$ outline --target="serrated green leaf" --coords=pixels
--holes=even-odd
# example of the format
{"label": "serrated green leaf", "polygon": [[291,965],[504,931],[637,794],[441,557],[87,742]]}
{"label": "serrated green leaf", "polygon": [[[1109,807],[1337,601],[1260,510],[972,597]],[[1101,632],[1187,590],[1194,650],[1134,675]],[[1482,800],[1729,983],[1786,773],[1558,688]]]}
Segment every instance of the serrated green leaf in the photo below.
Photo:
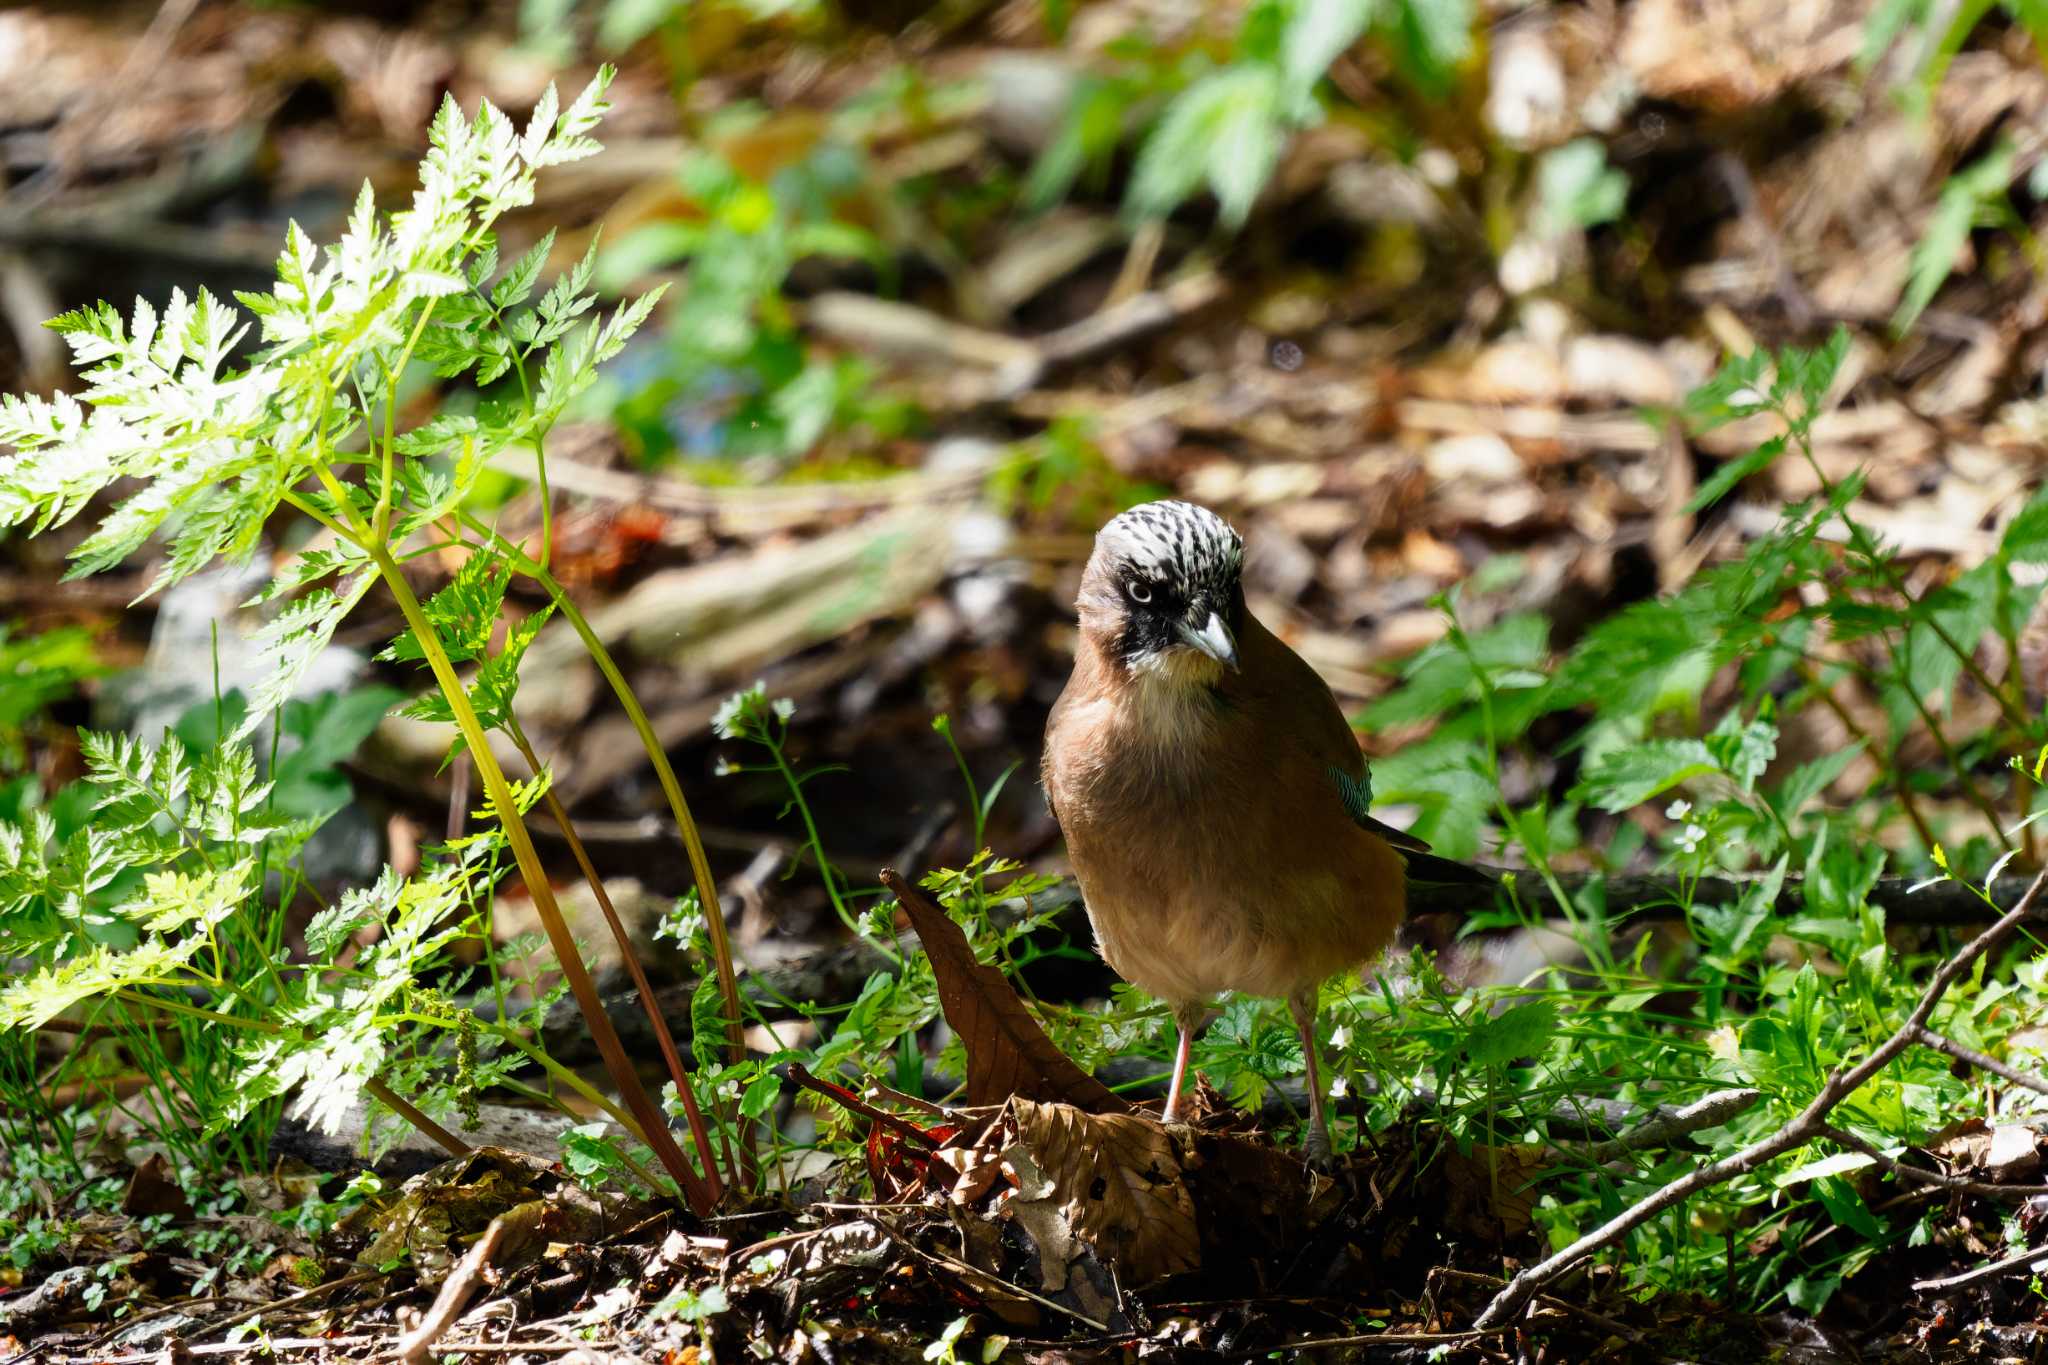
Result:
{"label": "serrated green leaf", "polygon": [[1742,456],[1722,462],[1707,479],[1702,482],[1685,507],[1688,514],[1696,513],[1710,507],[1744,480],[1764,471],[1784,453],[1787,447],[1786,437],[1778,436],[1769,439]]}
{"label": "serrated green leaf", "polygon": [[698,1070],[709,1070],[717,1067],[722,1059],[726,1037],[724,1003],[715,972],[705,971],[693,991],[690,1006],[692,1055]]}
{"label": "serrated green leaf", "polygon": [[1704,742],[1693,739],[1653,739],[1605,755],[1590,766],[1572,792],[1573,798],[1607,811],[1617,812],[1631,809],[1685,781],[1720,771],[1720,764]]}

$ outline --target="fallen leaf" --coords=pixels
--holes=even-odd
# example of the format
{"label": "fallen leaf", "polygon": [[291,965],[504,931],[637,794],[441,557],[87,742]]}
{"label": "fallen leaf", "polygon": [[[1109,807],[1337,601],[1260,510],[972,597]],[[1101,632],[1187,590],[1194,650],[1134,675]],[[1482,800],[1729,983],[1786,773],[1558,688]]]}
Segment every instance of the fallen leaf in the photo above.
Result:
{"label": "fallen leaf", "polygon": [[1015,1138],[1003,1155],[1021,1179],[1017,1196],[1005,1207],[1035,1233],[1044,1230],[1057,1242],[1062,1230],[1116,1266],[1121,1283],[1133,1289],[1200,1267],[1200,1237],[1182,1160],[1167,1129],[1147,1118],[1129,1114],[1090,1114],[1067,1104],[1040,1104],[1022,1098],[1012,1104]]}
{"label": "fallen leaf", "polygon": [[162,1153],[153,1153],[133,1172],[121,1205],[121,1211],[135,1217],[169,1214],[179,1221],[190,1218],[193,1212],[190,1202],[173,1175]]}
{"label": "fallen leaf", "polygon": [[995,1104],[1013,1096],[1065,1103],[1093,1113],[1126,1113],[1130,1106],[1060,1051],[998,968],[977,961],[963,931],[928,894],[888,867],[880,873],[881,880],[899,899],[932,962],[945,1018],[964,1045],[968,1066],[966,1105]]}

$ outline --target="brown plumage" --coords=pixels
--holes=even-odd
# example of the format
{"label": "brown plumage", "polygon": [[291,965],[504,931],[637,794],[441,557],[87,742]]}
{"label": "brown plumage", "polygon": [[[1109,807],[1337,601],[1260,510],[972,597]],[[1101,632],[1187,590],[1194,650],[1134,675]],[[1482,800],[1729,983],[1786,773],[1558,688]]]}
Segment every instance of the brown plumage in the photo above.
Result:
{"label": "brown plumage", "polygon": [[1103,527],[1085,571],[1077,604],[1081,627],[1074,671],[1050,718],[1041,772],[1105,960],[1125,979],[1170,1004],[1181,1031],[1165,1118],[1176,1119],[1191,1037],[1212,997],[1227,991],[1286,998],[1303,1037],[1311,1101],[1310,1154],[1330,1152],[1314,1038],[1315,995],[1322,980],[1372,959],[1390,942],[1405,910],[1404,861],[1394,842],[1425,848],[1364,814],[1369,790],[1365,760],[1329,688],[1302,659],[1245,610],[1240,582],[1241,542],[1220,517],[1189,504],[1163,501],[1133,509]]}

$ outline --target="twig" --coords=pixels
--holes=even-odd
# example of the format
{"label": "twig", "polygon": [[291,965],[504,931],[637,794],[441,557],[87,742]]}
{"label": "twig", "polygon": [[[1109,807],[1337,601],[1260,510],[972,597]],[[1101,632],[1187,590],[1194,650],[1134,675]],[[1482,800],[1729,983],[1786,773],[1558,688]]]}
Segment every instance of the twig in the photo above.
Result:
{"label": "twig", "polygon": [[1286,1351],[1354,1345],[1395,1344],[1438,1344],[1474,1340],[1493,1333],[1470,1330],[1450,1333],[1398,1333],[1394,1332],[1337,1336],[1279,1343],[1277,1349]]}
{"label": "twig", "polygon": [[[1991,907],[1977,889],[1963,881],[1941,881],[1928,886],[1903,877],[1882,878],[1871,890],[1867,903],[1885,911],[1887,923],[1944,926],[1979,924],[1989,917],[1993,906],[2002,911],[2016,905],[2032,883],[2030,874],[2001,875],[1987,890]],[[1554,895],[1534,872],[1476,864],[1470,868],[1488,881],[1409,883],[1409,915],[1460,914],[1491,908],[1510,877],[1519,903],[1534,914],[1559,913]],[[1569,896],[1590,883],[1604,881],[1605,902],[1610,919],[1626,914],[1643,923],[1683,919],[1681,885],[1677,878],[1650,876],[1603,877],[1594,873],[1560,873],[1556,879]],[[1703,877],[1690,884],[1692,903],[1736,902],[1759,878]],[[1794,914],[1804,909],[1804,894],[1800,878],[1786,877],[1773,908],[1775,914]]]}
{"label": "twig", "polygon": [[385,1082],[373,1077],[364,1083],[364,1091],[398,1115],[421,1133],[439,1145],[452,1157],[469,1156],[470,1146],[441,1126],[410,1102],[391,1089]]}
{"label": "twig", "polygon": [[784,1068],[776,1068],[792,1083],[801,1088],[826,1097],[851,1112],[861,1115],[930,1150],[936,1150],[939,1142],[928,1133],[905,1120],[870,1103],[851,1090],[815,1076],[800,1063],[791,1062]]}
{"label": "twig", "polygon": [[2020,1086],[2048,1096],[2048,1081],[2037,1075],[2028,1074],[1992,1057],[1923,1027],[1917,1031],[1914,1041],[1920,1045],[1956,1058],[1975,1068],[1991,1073]]}
{"label": "twig", "polygon": [[1762,1098],[1762,1091],[1751,1087],[1715,1092],[1674,1110],[1659,1112],[1625,1133],[1582,1149],[1578,1154],[1590,1163],[1601,1164],[1641,1148],[1667,1145],[1675,1138],[1720,1125],[1752,1107]]}
{"label": "twig", "polygon": [[482,1236],[461,1258],[442,1285],[434,1301],[416,1327],[400,1338],[397,1357],[406,1365],[420,1365],[434,1345],[454,1324],[481,1283],[484,1272],[504,1238],[507,1224],[502,1217],[493,1219]]}
{"label": "twig", "polygon": [[[263,1304],[204,1325],[204,1331],[214,1333],[229,1329],[258,1316],[280,1313],[341,1288],[350,1287],[372,1280],[385,1278],[385,1271],[369,1270],[339,1278],[308,1289],[282,1300]],[[133,1323],[126,1323],[106,1334],[102,1341],[132,1329]]]}
{"label": "twig", "polygon": [[883,1220],[870,1216],[865,1220],[881,1231],[886,1238],[914,1256],[939,1265],[961,1275],[966,1275],[986,1282],[1071,1318],[1106,1335],[1112,1330],[1105,1324],[1064,1305],[944,1253],[919,1247]]}
{"label": "twig", "polygon": [[1799,1114],[1770,1135],[1732,1155],[1702,1167],[1652,1193],[1606,1223],[1545,1260],[1516,1274],[1475,1320],[1476,1329],[1493,1330],[1514,1322],[1534,1295],[1582,1259],[1616,1243],[1639,1226],[1696,1193],[1725,1182],[1828,1133],[1827,1115],[1913,1043],[1947,990],[1971,965],[2005,940],[2032,912],[2048,877],[2046,872],[2036,875],[2018,904],[1941,965],[1909,1017],[1856,1067],[1830,1074],[1817,1096]]}
{"label": "twig", "polygon": [[[1644,1335],[1640,1330],[1588,1308],[1551,1295],[1540,1294],[1535,1297],[1538,1302],[1578,1318],[1632,1343],[1640,1344]],[[1506,1282],[1499,1276],[1447,1267],[1439,1267],[1432,1272],[1432,1276],[1440,1276],[1491,1285],[1497,1288]]]}
{"label": "twig", "polygon": [[2015,1270],[2035,1267],[2048,1260],[2048,1246],[2028,1250],[2005,1259],[1954,1275],[1915,1282],[1912,1287],[1919,1292],[1959,1288],[1982,1281],[2000,1277]]}
{"label": "twig", "polygon": [[2002,1185],[1951,1175],[1897,1160],[1867,1141],[1845,1130],[1829,1126],[1822,1135],[1839,1145],[1867,1156],[1880,1167],[1903,1179],[1928,1186],[1987,1197],[2031,1197],[2048,1193],[2048,1186]]}

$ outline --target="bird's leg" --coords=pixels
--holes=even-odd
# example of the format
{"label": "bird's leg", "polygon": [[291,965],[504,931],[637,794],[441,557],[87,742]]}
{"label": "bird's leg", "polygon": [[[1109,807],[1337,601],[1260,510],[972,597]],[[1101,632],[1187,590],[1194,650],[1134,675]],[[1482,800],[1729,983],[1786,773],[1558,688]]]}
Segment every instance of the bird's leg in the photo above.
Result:
{"label": "bird's leg", "polygon": [[1306,1065],[1307,1091],[1310,1120],[1305,1140],[1305,1156],[1312,1165],[1322,1165],[1332,1161],[1333,1149],[1325,1108],[1325,1099],[1317,1056],[1315,1027],[1318,1002],[1317,988],[1312,986],[1289,997],[1288,1005],[1300,1036]]}
{"label": "bird's leg", "polygon": [[1190,1057],[1192,1040],[1206,1008],[1200,1004],[1177,1004],[1172,1007],[1178,1030],[1178,1046],[1167,1099],[1161,1122],[1171,1123],[1179,1121],[1180,1098]]}

